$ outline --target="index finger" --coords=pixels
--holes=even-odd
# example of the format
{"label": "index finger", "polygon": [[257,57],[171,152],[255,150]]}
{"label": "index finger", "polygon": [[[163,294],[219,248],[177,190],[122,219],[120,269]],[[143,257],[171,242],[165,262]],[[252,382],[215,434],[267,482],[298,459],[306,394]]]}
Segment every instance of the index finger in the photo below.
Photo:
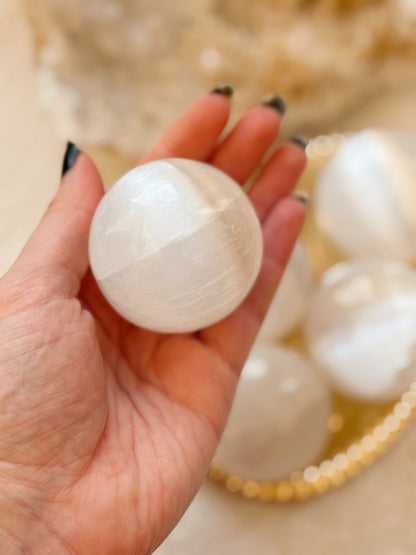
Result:
{"label": "index finger", "polygon": [[228,121],[230,110],[230,101],[227,95],[216,92],[213,92],[196,100],[173,124],[154,147],[141,159],[140,164],[164,158],[176,157],[192,159],[202,161],[206,160],[214,149],[218,139]]}

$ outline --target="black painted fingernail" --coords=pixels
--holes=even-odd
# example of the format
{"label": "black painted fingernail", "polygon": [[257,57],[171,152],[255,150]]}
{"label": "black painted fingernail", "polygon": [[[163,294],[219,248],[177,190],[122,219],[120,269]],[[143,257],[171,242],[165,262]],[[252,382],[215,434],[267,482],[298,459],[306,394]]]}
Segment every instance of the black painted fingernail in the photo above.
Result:
{"label": "black painted fingernail", "polygon": [[234,90],[232,86],[227,84],[223,84],[214,88],[211,92],[211,93],[215,93],[223,95],[230,98],[233,94]]}
{"label": "black painted fingernail", "polygon": [[287,109],[288,105],[286,100],[282,97],[278,95],[273,95],[263,100],[262,105],[271,107],[272,108],[276,110],[282,115],[284,115]]}
{"label": "black painted fingernail", "polygon": [[289,139],[289,141],[294,143],[298,145],[305,150],[306,150],[307,147],[309,142],[305,137],[301,136],[294,136]]}
{"label": "black painted fingernail", "polygon": [[307,205],[309,201],[309,197],[307,193],[303,192],[299,192],[291,195],[292,198],[304,204],[305,205]]}
{"label": "black painted fingernail", "polygon": [[62,169],[62,177],[73,167],[79,154],[80,154],[80,150],[72,142],[68,142],[66,150],[64,157]]}

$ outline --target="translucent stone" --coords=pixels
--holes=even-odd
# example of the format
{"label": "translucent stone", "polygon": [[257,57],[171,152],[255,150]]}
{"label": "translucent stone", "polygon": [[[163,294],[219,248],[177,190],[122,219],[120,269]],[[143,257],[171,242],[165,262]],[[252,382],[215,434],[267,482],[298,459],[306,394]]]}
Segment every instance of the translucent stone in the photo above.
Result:
{"label": "translucent stone", "polygon": [[148,163],[132,170],[120,179],[101,200],[93,219],[90,232],[89,249],[91,267],[101,291],[116,311],[129,321],[139,326],[162,332],[190,332],[212,324],[228,315],[242,302],[252,286],[259,272],[262,256],[262,236],[257,216],[241,187],[225,174],[209,165],[185,159],[168,159]]}
{"label": "translucent stone", "polygon": [[407,261],[416,259],[416,135],[372,130],[365,130],[350,137],[345,141],[321,174],[316,188],[315,205],[317,219],[321,227],[341,250],[350,256],[377,256]]}
{"label": "translucent stone", "polygon": [[306,317],[306,335],[311,355],[340,393],[359,399],[371,401],[389,401],[398,398],[416,377],[416,272],[401,263],[377,261],[356,261],[335,266],[324,275],[321,286],[312,298]]}
{"label": "translucent stone", "polygon": [[268,344],[256,344],[253,349],[244,367],[229,420],[218,448],[214,461],[229,471],[247,478],[266,481],[282,479],[314,462],[323,450],[329,437],[328,422],[331,411],[330,393],[326,383],[306,359],[289,349]]}
{"label": "translucent stone", "polygon": [[267,315],[259,332],[258,336],[258,340],[263,341],[274,341],[283,337],[292,331],[301,321],[305,313],[307,303],[311,289],[311,273],[306,251],[300,239],[296,245],[285,271],[278,289],[270,306]]}

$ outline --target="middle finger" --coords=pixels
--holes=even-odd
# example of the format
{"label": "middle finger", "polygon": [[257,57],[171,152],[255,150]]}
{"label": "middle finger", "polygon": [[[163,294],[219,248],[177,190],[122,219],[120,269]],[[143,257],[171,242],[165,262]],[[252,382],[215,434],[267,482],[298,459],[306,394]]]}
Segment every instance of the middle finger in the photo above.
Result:
{"label": "middle finger", "polygon": [[226,173],[240,184],[245,182],[256,168],[276,138],[280,127],[281,120],[286,108],[286,103],[280,96],[274,96],[266,102],[248,111],[238,122],[234,128],[216,148],[208,162]]}

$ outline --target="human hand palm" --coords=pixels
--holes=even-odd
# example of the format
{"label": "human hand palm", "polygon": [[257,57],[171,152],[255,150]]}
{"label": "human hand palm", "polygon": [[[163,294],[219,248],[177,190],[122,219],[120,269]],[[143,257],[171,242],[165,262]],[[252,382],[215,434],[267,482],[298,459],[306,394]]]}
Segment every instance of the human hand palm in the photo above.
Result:
{"label": "human hand palm", "polygon": [[[148,553],[158,545],[180,517],[205,476],[228,414],[240,371],[300,229],[304,213],[302,204],[286,196],[291,191],[304,165],[304,154],[297,145],[287,144],[273,154],[249,194],[263,225],[265,252],[261,274],[249,297],[232,315],[217,324],[194,334],[164,335],[137,328],[119,317],[103,298],[88,268],[87,236],[92,214],[102,194],[102,184],[89,158],[82,154],[64,178],[60,192],[14,266],[0,281],[0,406],[0,455],[4,489],[12,491],[25,519],[26,543],[33,552],[41,545],[55,546],[51,552],[100,553]],[[248,178],[277,134],[281,116],[270,107],[257,107],[246,114],[226,139],[218,143],[218,138],[228,118],[228,99],[214,93],[196,101],[143,161],[173,156],[209,161],[242,183]]]}

